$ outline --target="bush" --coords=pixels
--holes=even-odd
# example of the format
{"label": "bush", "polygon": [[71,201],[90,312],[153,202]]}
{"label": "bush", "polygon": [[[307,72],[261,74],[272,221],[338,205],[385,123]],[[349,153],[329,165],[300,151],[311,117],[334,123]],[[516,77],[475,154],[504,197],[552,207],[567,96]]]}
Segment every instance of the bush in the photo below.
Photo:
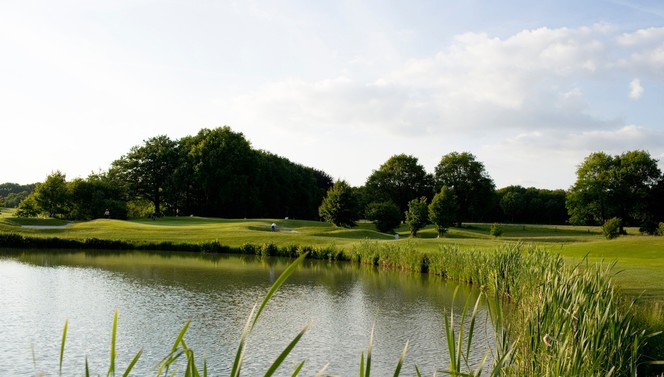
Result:
{"label": "bush", "polygon": [[664,222],[660,222],[658,227],[656,235],[657,234],[659,236],[664,236]]}
{"label": "bush", "polygon": [[490,232],[488,233],[492,236],[497,238],[498,237],[502,236],[503,232],[503,229],[501,225],[496,223],[495,223],[490,227]]}
{"label": "bush", "polygon": [[615,217],[608,220],[603,224],[602,228],[602,232],[606,239],[612,239],[617,238],[620,234],[621,219]]}
{"label": "bush", "polygon": [[401,213],[397,205],[390,201],[377,203],[370,203],[366,211],[366,218],[374,223],[378,231],[385,233],[391,232],[400,225],[402,218]]}

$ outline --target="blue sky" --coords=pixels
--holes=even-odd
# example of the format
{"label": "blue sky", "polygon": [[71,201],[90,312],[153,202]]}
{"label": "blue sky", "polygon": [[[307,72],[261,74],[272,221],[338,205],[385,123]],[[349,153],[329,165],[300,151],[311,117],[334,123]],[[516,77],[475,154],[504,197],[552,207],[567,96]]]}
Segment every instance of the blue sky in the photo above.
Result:
{"label": "blue sky", "polygon": [[482,161],[498,188],[513,184],[565,190],[574,183],[576,165],[595,150],[615,154],[642,148],[661,162],[664,158],[664,6],[660,1],[193,1],[118,0],[114,1],[62,0],[58,1],[0,0],[0,121],[1,127],[0,182],[32,183],[44,180],[49,173],[59,169],[70,179],[109,169],[111,162],[152,136],[163,135],[176,139],[225,124],[244,134],[256,149],[264,149],[358,185],[392,155],[404,153],[416,156],[430,173],[445,153],[469,151]]}

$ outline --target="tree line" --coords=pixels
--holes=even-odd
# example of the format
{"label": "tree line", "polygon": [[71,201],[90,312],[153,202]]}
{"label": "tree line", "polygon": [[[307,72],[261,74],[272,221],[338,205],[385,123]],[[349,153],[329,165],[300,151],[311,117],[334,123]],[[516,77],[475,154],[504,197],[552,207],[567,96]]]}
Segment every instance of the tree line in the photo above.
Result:
{"label": "tree line", "polygon": [[352,188],[344,181],[336,181],[320,207],[320,216],[339,226],[354,226],[358,219],[363,218],[373,221],[379,230],[388,233],[405,221],[413,235],[426,224],[435,224],[440,234],[444,234],[450,226],[461,227],[463,221],[589,225],[618,224],[618,233],[624,233],[624,226],[639,226],[642,232],[652,234],[664,232],[664,178],[654,158],[644,151],[631,151],[615,156],[610,156],[602,152],[592,153],[578,166],[576,183],[567,191],[510,186],[497,190],[493,181],[486,171],[484,165],[468,152],[453,152],[442,157],[433,174],[428,174],[415,156],[401,154],[393,156],[370,175],[363,187]]}
{"label": "tree line", "polygon": [[113,162],[108,171],[91,175],[86,179],[79,178],[68,182],[64,174],[58,171],[49,175],[43,183],[37,184],[33,192],[19,205],[17,213],[22,216],[32,216],[43,214],[53,217],[69,219],[90,219],[102,217],[108,208],[109,217],[120,218],[143,216],[158,217],[164,215],[190,215],[233,218],[260,217],[318,219],[318,208],[329,187],[333,184],[332,178],[323,171],[301,165],[265,151],[253,149],[243,134],[232,131],[228,126],[212,129],[203,129],[196,135],[173,140],[163,135],[150,138]]}
{"label": "tree line", "polygon": [[1,206],[18,206],[18,214],[22,216],[46,215],[66,219],[79,220],[103,217],[107,208],[113,218],[171,215],[192,215],[232,218],[275,218],[324,219],[340,226],[354,226],[359,219],[371,220],[381,232],[389,232],[406,221],[415,234],[419,226],[433,223],[443,233],[449,226],[461,226],[463,222],[491,222],[557,224],[601,224],[618,217],[621,226],[639,226],[652,233],[664,218],[664,180],[655,160],[646,151],[630,151],[613,157],[602,152],[592,153],[578,166],[576,183],[568,191],[509,186],[498,190],[482,163],[470,152],[454,152],[444,155],[432,173],[428,173],[415,156],[403,154],[394,155],[370,174],[363,186],[352,187],[345,181],[334,181],[326,172],[295,163],[266,151],[254,149],[242,133],[234,132],[228,126],[201,130],[195,135],[173,140],[163,135],[150,138],[113,162],[107,171],[69,181],[58,171],[48,176],[44,182],[31,185],[0,184]]}

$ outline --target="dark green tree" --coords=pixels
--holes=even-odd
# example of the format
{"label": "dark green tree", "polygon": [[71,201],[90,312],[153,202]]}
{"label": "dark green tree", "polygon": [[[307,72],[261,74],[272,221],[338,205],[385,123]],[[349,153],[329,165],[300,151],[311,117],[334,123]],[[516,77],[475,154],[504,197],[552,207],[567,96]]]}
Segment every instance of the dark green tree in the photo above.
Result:
{"label": "dark green tree", "polygon": [[420,197],[422,198],[410,200],[408,204],[408,209],[405,214],[406,222],[410,230],[411,236],[415,237],[417,234],[417,232],[429,223],[428,208],[427,197]]}
{"label": "dark green tree", "polygon": [[112,218],[119,219],[125,219],[127,216],[127,211],[128,195],[123,184],[112,180],[108,175],[104,173],[98,174],[91,174],[86,180],[78,178],[68,183],[68,188],[71,194],[70,209],[68,217],[72,219],[82,220],[86,220],[103,217],[106,209],[108,209]]}
{"label": "dark green tree", "polygon": [[431,175],[427,174],[423,166],[419,164],[418,159],[410,155],[400,154],[391,157],[368,177],[365,186],[366,194],[369,198],[369,202],[376,202],[393,201],[399,208],[403,215],[408,209],[408,202],[413,199],[419,198],[423,196],[430,197],[432,192],[432,180]]}
{"label": "dark green tree", "polygon": [[24,191],[17,194],[13,193],[13,192],[8,194],[5,198],[5,206],[9,208],[15,208],[32,192]]}
{"label": "dark green tree", "polygon": [[447,186],[454,193],[457,203],[457,212],[455,218],[456,225],[460,227],[463,221],[474,220],[481,220],[491,207],[495,193],[495,184],[486,171],[483,163],[479,162],[473,154],[466,152],[461,153],[453,152],[442,157],[440,162],[435,168],[434,179],[436,191],[440,191],[443,186]]}
{"label": "dark green tree", "polygon": [[443,236],[454,223],[458,210],[458,206],[454,192],[448,186],[443,186],[440,191],[440,192],[435,195],[428,207],[429,220],[436,225],[439,237]]}
{"label": "dark green tree", "polygon": [[354,197],[352,188],[343,179],[335,182],[333,186],[328,190],[327,195],[319,208],[320,217],[327,221],[332,223],[337,226],[346,227],[354,227],[359,217],[359,210],[356,198]]}
{"label": "dark green tree", "polygon": [[566,194],[565,190],[556,190],[538,189],[533,187],[525,188],[521,186],[509,186],[496,191],[500,213],[494,220],[506,221],[512,223],[535,224],[565,224],[568,219],[567,210],[565,206]]}
{"label": "dark green tree", "polygon": [[153,202],[155,213],[161,213],[164,190],[168,187],[178,163],[178,153],[176,149],[177,144],[165,135],[161,135],[144,141],[144,145],[132,147],[129,153],[112,163],[112,176],[116,176],[126,183],[134,195]]}
{"label": "dark green tree", "polygon": [[387,202],[373,203],[368,204],[364,214],[366,218],[374,223],[378,231],[385,233],[392,232],[401,224],[402,218],[402,214],[397,205],[390,201]]}
{"label": "dark green tree", "polygon": [[228,126],[218,128],[202,130],[192,139],[188,149],[188,156],[190,160],[192,179],[198,198],[196,205],[196,213],[210,216],[243,218],[250,215],[250,209],[255,200],[256,194],[256,187],[254,183],[257,167],[256,155],[243,134],[232,131]]}
{"label": "dark green tree", "polygon": [[67,216],[70,202],[70,195],[67,184],[65,174],[57,171],[48,176],[44,182],[37,185],[34,192],[31,194],[34,198],[36,204],[41,213],[44,213],[51,217],[62,218]]}
{"label": "dark green tree", "polygon": [[30,194],[24,199],[19,203],[15,214],[19,217],[35,217],[37,216],[42,212],[38,205],[35,199],[35,195]]}
{"label": "dark green tree", "polygon": [[592,223],[603,224],[608,220],[615,217],[620,219],[620,233],[624,232],[623,225],[636,225],[645,221],[650,217],[652,212],[648,205],[648,200],[663,178],[656,162],[646,151],[630,151],[613,157],[602,152],[596,152],[589,155],[577,169],[577,180],[568,193],[566,204],[570,217],[570,222],[576,224]]}

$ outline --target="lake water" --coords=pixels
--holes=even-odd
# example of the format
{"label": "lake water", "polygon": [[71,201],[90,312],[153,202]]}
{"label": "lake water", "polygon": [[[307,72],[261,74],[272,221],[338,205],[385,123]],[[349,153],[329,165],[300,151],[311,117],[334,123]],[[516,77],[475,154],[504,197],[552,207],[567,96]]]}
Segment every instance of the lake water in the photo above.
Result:
{"label": "lake water", "polygon": [[[134,355],[142,348],[143,352],[132,376],[155,375],[154,367],[168,354],[179,332],[187,321],[192,320],[184,339],[195,352],[200,368],[205,357],[210,376],[229,376],[242,330],[253,305],[261,300],[290,261],[286,259],[170,253],[124,252],[120,253],[52,251],[46,252],[0,250],[0,376],[35,375],[42,372],[49,376],[58,375],[60,347],[64,323],[69,321],[63,364],[63,376],[84,375],[86,358],[92,375],[105,375],[109,365],[112,323],[115,310],[119,312],[116,368],[123,373]],[[392,375],[406,341],[410,342],[401,376],[415,376],[415,364],[424,375],[431,376],[435,370],[448,368],[447,346],[444,340],[444,314],[449,310],[456,285],[425,275],[379,270],[349,263],[306,260],[272,298],[249,339],[243,371],[244,376],[262,375],[277,356],[311,319],[314,323],[280,369],[278,375],[291,375],[296,364],[305,360],[301,376],[312,376],[327,365],[324,373],[344,376],[359,375],[360,355],[367,352],[372,326],[374,330],[372,376]],[[480,325],[474,342],[482,347],[474,355],[483,356],[488,339],[493,339],[493,331],[487,318],[486,309],[482,308]],[[467,298],[474,304],[477,292],[461,286],[454,311],[459,314]]]}

